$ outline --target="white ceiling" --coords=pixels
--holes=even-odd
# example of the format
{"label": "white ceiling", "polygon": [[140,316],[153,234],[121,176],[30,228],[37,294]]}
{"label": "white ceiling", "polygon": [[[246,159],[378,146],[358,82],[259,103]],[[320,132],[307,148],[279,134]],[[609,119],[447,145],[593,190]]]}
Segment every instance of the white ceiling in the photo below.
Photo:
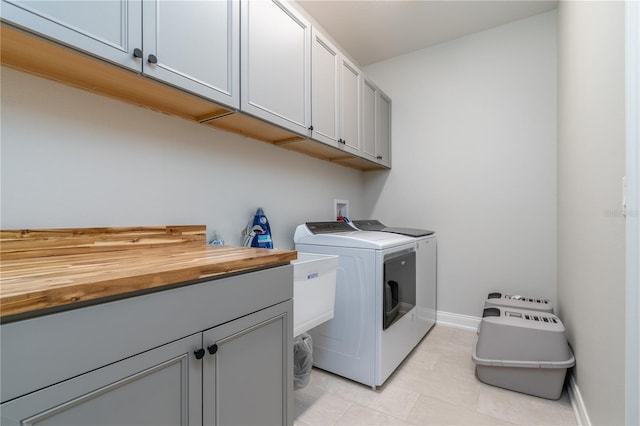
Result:
{"label": "white ceiling", "polygon": [[420,0],[298,0],[298,2],[360,65],[364,66],[466,35],[554,9],[558,1],[534,0],[470,1],[458,0],[440,1]]}

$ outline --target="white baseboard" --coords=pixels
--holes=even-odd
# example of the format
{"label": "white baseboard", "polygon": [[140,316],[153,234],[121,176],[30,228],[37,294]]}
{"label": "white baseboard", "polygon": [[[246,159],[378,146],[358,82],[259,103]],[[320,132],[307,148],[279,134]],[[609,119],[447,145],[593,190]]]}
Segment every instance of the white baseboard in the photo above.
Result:
{"label": "white baseboard", "polygon": [[437,324],[445,326],[460,328],[476,331],[480,323],[481,318],[472,316],[464,315],[453,313],[441,311],[437,311]]}
{"label": "white baseboard", "polygon": [[574,377],[570,371],[569,376],[569,381],[568,392],[571,403],[578,425],[583,426],[591,426],[591,422],[588,414],[585,405],[578,387]]}

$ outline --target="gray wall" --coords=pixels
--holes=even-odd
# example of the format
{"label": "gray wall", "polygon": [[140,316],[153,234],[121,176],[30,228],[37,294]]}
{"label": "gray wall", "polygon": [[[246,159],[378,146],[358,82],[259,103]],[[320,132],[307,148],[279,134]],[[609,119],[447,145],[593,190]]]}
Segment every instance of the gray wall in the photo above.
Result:
{"label": "gray wall", "polygon": [[625,376],[625,221],[621,214],[622,178],[625,173],[624,90],[624,2],[579,2],[561,1],[558,12],[558,284],[559,309],[577,360],[575,371],[576,380],[593,424],[624,424]]}
{"label": "gray wall", "polygon": [[389,225],[435,229],[438,233],[438,311],[479,317],[487,294],[495,290],[556,300],[556,10],[368,66],[365,71],[393,99],[393,168],[390,173],[366,174],[366,211]]}
{"label": "gray wall", "polygon": [[276,248],[293,248],[292,236],[296,225],[308,220],[332,220],[334,199],[349,199],[352,214],[362,216],[363,173],[268,145],[264,143],[99,96],[3,67],[2,71],[1,184],[1,229],[26,228],[206,224],[210,236],[216,228],[229,244],[240,244],[240,233],[258,206],[263,207],[270,221]]}

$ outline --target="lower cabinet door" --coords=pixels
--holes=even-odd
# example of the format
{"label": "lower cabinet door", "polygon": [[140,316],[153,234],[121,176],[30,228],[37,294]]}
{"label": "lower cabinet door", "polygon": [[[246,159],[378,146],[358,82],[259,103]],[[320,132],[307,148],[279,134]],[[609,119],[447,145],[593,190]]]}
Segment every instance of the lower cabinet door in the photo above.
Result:
{"label": "lower cabinet door", "polygon": [[[194,351],[202,347],[202,334],[198,333],[163,346],[123,360],[5,403],[0,406],[2,425],[146,425],[202,425],[201,407],[202,389],[201,361],[195,358]],[[46,363],[46,350],[42,350],[42,359]],[[83,356],[80,350],[76,356]]]}
{"label": "lower cabinet door", "polygon": [[203,344],[207,352],[203,361],[203,425],[259,425],[263,426],[276,425],[287,425],[292,423],[293,372],[292,321],[292,303],[290,300],[207,331],[203,334]]}

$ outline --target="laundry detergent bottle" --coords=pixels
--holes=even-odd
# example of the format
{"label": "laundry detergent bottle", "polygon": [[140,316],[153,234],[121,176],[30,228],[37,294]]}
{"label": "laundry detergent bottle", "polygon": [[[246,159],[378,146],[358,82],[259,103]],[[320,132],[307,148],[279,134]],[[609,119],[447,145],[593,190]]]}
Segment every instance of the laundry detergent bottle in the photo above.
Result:
{"label": "laundry detergent bottle", "polygon": [[247,246],[261,248],[273,248],[270,226],[267,217],[266,217],[262,208],[258,208],[253,218],[249,223],[247,227],[244,245]]}

